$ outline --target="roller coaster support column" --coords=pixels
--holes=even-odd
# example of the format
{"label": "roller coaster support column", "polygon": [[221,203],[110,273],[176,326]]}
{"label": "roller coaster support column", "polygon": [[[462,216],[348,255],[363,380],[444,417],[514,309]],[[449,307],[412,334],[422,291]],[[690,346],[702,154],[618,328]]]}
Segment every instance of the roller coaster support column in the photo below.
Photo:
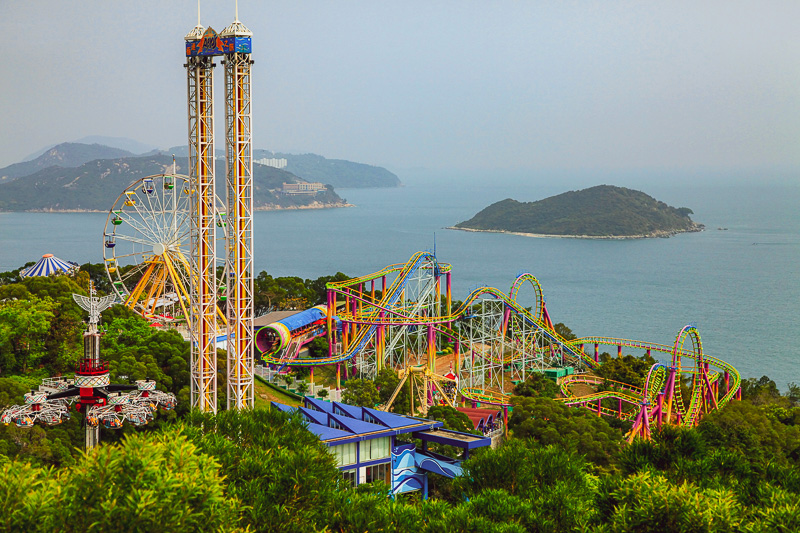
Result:
{"label": "roller coaster support column", "polygon": [[427,349],[428,365],[431,372],[435,373],[436,369],[435,362],[436,364],[436,350],[435,335],[433,327],[430,323],[427,327]]}
{"label": "roller coaster support column", "polygon": [[[376,371],[379,372],[383,369],[383,364],[385,341],[385,326],[382,322],[385,317],[385,311],[381,310],[379,314],[381,322],[377,329],[376,348]],[[374,280],[373,282],[373,295],[374,293]]]}
{"label": "roller coaster support column", "polygon": [[657,413],[657,428],[661,428],[663,424],[663,413],[664,393],[659,393],[656,398],[658,410]]}
{"label": "roller coaster support column", "polygon": [[216,335],[216,302],[217,292],[216,269],[216,216],[214,170],[214,155],[213,70],[215,66],[212,55],[197,55],[193,50],[198,41],[217,40],[216,32],[210,28],[204,32],[200,23],[186,36],[187,58],[189,158],[190,192],[193,196],[191,203],[191,230],[192,256],[195,262],[196,277],[191,285],[190,329],[191,333],[191,407],[204,412],[217,412]]}
{"label": "roller coaster support column", "polygon": [[251,32],[239,21],[237,12],[236,20],[220,33],[221,38],[234,41],[233,51],[225,54],[225,70],[226,110],[225,116],[226,140],[228,219],[226,248],[228,345],[227,359],[228,408],[238,410],[254,408],[254,380],[253,325],[254,314],[253,295],[253,186],[252,163],[252,89]]}
{"label": "roller coaster support column", "polygon": [[617,353],[617,357],[620,358],[622,355],[622,345],[618,345]]}
{"label": "roller coaster support column", "polygon": [[594,358],[595,362],[599,362],[599,345],[600,344],[596,343],[594,345]]}
{"label": "roller coaster support column", "polygon": [[[451,279],[451,272],[448,271],[446,274],[446,296],[447,316],[452,316],[452,302]],[[448,323],[452,325],[452,322]]]}
{"label": "roller coaster support column", "polygon": [[327,295],[327,315],[326,319],[327,325],[328,355],[332,359],[334,350],[336,333],[334,330],[334,326],[333,317],[336,311],[335,298],[335,292],[329,289]]}
{"label": "roller coaster support column", "polygon": [[666,413],[666,420],[667,424],[672,423],[672,407],[677,370],[678,369],[673,366],[669,368],[669,376],[665,387],[667,408]]}

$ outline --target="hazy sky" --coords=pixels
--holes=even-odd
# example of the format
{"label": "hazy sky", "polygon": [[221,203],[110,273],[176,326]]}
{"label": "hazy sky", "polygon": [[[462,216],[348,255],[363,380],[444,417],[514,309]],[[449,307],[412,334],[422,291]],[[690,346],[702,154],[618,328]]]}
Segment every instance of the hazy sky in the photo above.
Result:
{"label": "hazy sky", "polygon": [[[541,170],[546,169],[799,168],[800,164],[800,6],[799,0],[619,2],[419,0],[262,1],[240,0],[239,17],[254,33],[254,147],[293,152],[306,152],[382,165],[400,173],[404,168]],[[0,78],[0,167],[18,161],[40,147],[92,135],[127,137],[164,148],[186,142],[186,87],[182,38],[197,23],[195,0],[27,0],[0,0],[0,28],[6,65]],[[233,0],[201,2],[202,25],[221,31],[234,18]],[[217,134],[222,146],[222,67],[217,68]]]}

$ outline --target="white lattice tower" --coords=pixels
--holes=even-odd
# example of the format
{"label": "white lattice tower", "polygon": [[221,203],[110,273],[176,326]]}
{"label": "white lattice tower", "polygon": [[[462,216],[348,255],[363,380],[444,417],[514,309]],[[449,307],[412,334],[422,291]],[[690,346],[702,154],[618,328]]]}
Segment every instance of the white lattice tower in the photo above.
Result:
{"label": "white lattice tower", "polygon": [[[253,408],[254,402],[253,301],[253,201],[252,146],[251,68],[253,63],[249,53],[233,52],[225,55],[225,119],[227,175],[227,202],[228,216],[226,253],[228,346],[227,359],[228,409]],[[249,37],[253,34],[239,21],[237,16],[236,20],[219,35],[223,38],[238,37]]]}
{"label": "white lattice tower", "polygon": [[[396,307],[402,314],[415,317],[426,316],[437,316],[438,312],[435,271],[435,264],[430,260],[426,260],[407,280],[402,298],[398,300]],[[427,330],[423,327],[391,326],[387,328],[383,366],[398,368],[422,364],[426,360],[427,348]]]}
{"label": "white lattice tower", "polygon": [[[217,284],[216,277],[216,219],[214,165],[214,152],[213,71],[214,67],[213,56],[194,56],[187,58],[189,157],[190,194],[194,195],[191,203],[192,230],[191,234],[194,277],[191,290],[192,309],[191,316],[191,406],[205,412],[217,412],[216,338],[217,334],[216,313]],[[199,23],[186,37],[187,41],[203,39],[203,28]]]}

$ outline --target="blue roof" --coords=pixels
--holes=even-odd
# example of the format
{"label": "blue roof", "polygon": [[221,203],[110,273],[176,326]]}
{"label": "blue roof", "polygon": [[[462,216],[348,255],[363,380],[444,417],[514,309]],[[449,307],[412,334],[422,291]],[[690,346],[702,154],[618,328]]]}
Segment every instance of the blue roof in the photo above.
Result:
{"label": "blue roof", "polygon": [[311,398],[306,397],[305,400],[306,406],[309,406],[309,404],[315,407],[319,410],[325,412],[333,412],[333,405],[330,401],[319,400]]}
{"label": "blue roof", "polygon": [[292,413],[295,409],[294,407],[289,406],[273,401],[272,400],[271,405],[272,406],[284,412]]}
{"label": "blue roof", "polygon": [[[367,413],[379,422],[389,428],[395,429],[402,428],[421,423],[424,423],[421,419],[390,413],[368,408],[363,408]],[[426,420],[424,422],[431,422]]]}
{"label": "blue roof", "polygon": [[[443,426],[442,422],[384,412],[372,409],[314,399],[305,397],[304,406],[297,408],[291,407],[272,401],[271,405],[285,412],[298,411],[308,423],[309,430],[319,436],[320,440],[330,445],[346,442],[365,440],[393,435],[434,430]],[[338,428],[331,427],[334,423]]]}
{"label": "blue roof", "polygon": [[333,412],[345,416],[361,419],[363,420],[362,411],[362,407],[353,406],[337,402],[333,402]]}
{"label": "blue roof", "polygon": [[309,423],[315,423],[327,426],[328,424],[328,414],[323,412],[316,411],[302,407],[300,407],[299,410]]}
{"label": "blue roof", "polygon": [[330,414],[329,416],[347,429],[356,434],[362,434],[379,432],[388,430],[390,428],[380,425],[374,424],[357,419],[335,414]]}
{"label": "blue roof", "polygon": [[345,438],[352,436],[352,433],[340,430],[323,425],[313,423],[309,423],[308,428],[311,432],[319,436],[320,440],[325,441],[333,439]]}

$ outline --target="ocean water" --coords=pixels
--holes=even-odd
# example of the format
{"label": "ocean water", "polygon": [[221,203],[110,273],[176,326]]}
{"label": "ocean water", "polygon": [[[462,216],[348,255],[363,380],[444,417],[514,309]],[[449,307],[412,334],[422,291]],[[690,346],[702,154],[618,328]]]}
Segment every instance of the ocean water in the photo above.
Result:
{"label": "ocean water", "polygon": [[[448,230],[444,228],[467,219],[492,202],[510,197],[527,202],[566,191],[565,183],[547,180],[527,181],[515,176],[462,180],[455,176],[417,174],[403,177],[408,185],[395,189],[344,189],[339,193],[357,207],[342,209],[260,212],[255,215],[255,268],[276,276],[295,275],[310,279],[340,271],[353,276],[375,271],[388,264],[406,261],[415,251],[435,249],[438,259],[453,265],[452,283],[454,299],[463,299],[471,288],[487,284],[507,291],[517,274],[528,271],[540,280],[552,320],[565,323],[579,336],[600,335],[671,344],[684,324],[696,325],[707,353],[733,363],[745,377],[771,376],[783,390],[788,383],[800,381],[800,185],[790,181],[765,184],[756,179],[701,185],[687,179],[673,185],[657,183],[635,187],[671,205],[692,207],[694,220],[706,224],[706,231],[661,239],[614,240],[550,239]],[[0,213],[0,271],[12,270],[47,253],[80,263],[101,261],[105,213],[71,214]]]}

